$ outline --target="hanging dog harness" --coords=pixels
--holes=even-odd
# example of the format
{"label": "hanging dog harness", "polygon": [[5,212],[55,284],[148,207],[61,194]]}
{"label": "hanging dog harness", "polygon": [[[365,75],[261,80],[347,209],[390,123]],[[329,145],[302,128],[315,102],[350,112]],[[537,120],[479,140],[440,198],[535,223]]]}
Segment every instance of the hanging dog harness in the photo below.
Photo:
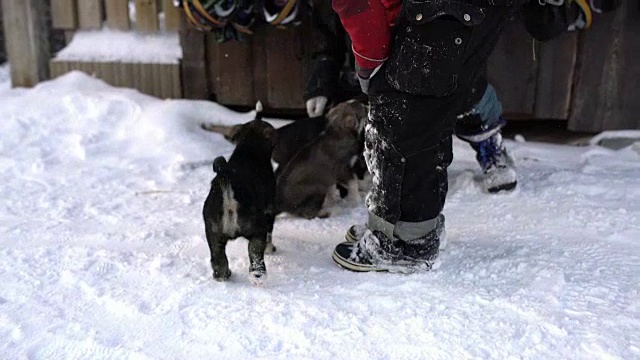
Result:
{"label": "hanging dog harness", "polygon": [[262,0],[262,14],[266,23],[279,27],[283,27],[290,24],[296,25],[299,13],[299,0]]}

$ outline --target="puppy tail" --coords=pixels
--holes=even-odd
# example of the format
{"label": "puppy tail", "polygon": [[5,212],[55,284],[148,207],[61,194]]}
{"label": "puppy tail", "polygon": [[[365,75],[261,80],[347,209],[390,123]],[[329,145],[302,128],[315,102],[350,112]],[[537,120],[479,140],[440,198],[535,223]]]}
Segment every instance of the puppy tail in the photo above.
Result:
{"label": "puppy tail", "polygon": [[255,119],[258,120],[262,120],[263,105],[262,105],[261,101],[257,101],[255,109],[256,113]]}
{"label": "puppy tail", "polygon": [[227,172],[227,167],[228,163],[224,157],[221,156],[216,158],[213,162],[213,170],[214,172],[224,176]]}
{"label": "puppy tail", "polygon": [[230,136],[232,130],[231,126],[220,125],[209,123],[201,123],[201,125],[200,125],[203,130],[220,134],[226,137]]}

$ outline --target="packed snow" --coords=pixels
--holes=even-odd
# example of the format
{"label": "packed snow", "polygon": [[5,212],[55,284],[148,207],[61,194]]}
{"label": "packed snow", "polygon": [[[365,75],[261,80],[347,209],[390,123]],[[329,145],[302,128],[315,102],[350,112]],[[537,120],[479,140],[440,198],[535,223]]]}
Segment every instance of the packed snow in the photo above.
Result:
{"label": "packed snow", "polygon": [[104,28],[99,30],[85,30],[75,32],[71,41],[66,47],[56,54],[55,59],[67,61],[80,61],[151,63],[176,64],[182,57],[182,49],[179,42],[179,36],[177,32],[142,33],[130,31],[123,31]]}
{"label": "packed snow", "polygon": [[252,119],[253,113],[237,113],[209,101],[159,100],[128,89],[114,88],[77,71],[30,89],[0,89],[0,185],[0,354],[2,359],[290,359],[640,359],[640,155],[635,144],[615,151],[594,144],[580,147],[520,141],[506,141],[519,167],[520,181],[516,192],[494,195],[482,192],[473,151],[464,142],[454,141],[455,160],[450,169],[450,191],[445,210],[449,243],[438,271],[417,274],[351,273],[336,266],[330,255],[350,224],[365,221],[365,209],[338,203],[329,219],[304,220],[280,215],[273,235],[278,254],[266,257],[268,276],[262,288],[249,284],[247,242],[240,238],[228,246],[232,280],[222,284],[212,279],[201,211],[213,174],[210,163],[218,155],[229,155],[234,148],[222,136],[200,130],[202,120],[231,125]]}

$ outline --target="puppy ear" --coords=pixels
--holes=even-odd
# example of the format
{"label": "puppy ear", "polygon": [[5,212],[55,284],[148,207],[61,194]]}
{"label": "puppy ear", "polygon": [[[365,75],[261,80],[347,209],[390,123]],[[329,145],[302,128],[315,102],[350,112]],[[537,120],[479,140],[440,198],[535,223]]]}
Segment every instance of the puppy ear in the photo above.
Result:
{"label": "puppy ear", "polygon": [[275,147],[277,143],[277,131],[271,126],[265,126],[262,130],[262,136],[270,142],[273,147]]}
{"label": "puppy ear", "polygon": [[226,139],[233,143],[236,143],[240,136],[241,135],[242,125],[234,125],[225,136]]}
{"label": "puppy ear", "polygon": [[349,114],[344,117],[344,126],[346,130],[357,132],[359,126],[358,123],[358,117],[353,114]]}
{"label": "puppy ear", "polygon": [[327,112],[326,117],[329,123],[335,122],[340,116],[342,111],[341,108],[341,104],[339,104],[333,107]]}

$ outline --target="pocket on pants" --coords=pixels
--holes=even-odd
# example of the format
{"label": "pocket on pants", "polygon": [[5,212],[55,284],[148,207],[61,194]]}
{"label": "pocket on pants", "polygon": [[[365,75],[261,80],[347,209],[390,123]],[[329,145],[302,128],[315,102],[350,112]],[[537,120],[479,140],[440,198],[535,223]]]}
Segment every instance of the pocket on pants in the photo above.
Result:
{"label": "pocket on pants", "polygon": [[397,90],[417,95],[440,97],[449,95],[455,91],[458,85],[458,79],[464,60],[467,44],[471,37],[473,26],[480,24],[484,18],[484,14],[480,8],[466,3],[454,1],[420,1],[408,0],[404,5],[403,14],[398,24],[391,54],[388,60],[385,75],[390,85]]}

